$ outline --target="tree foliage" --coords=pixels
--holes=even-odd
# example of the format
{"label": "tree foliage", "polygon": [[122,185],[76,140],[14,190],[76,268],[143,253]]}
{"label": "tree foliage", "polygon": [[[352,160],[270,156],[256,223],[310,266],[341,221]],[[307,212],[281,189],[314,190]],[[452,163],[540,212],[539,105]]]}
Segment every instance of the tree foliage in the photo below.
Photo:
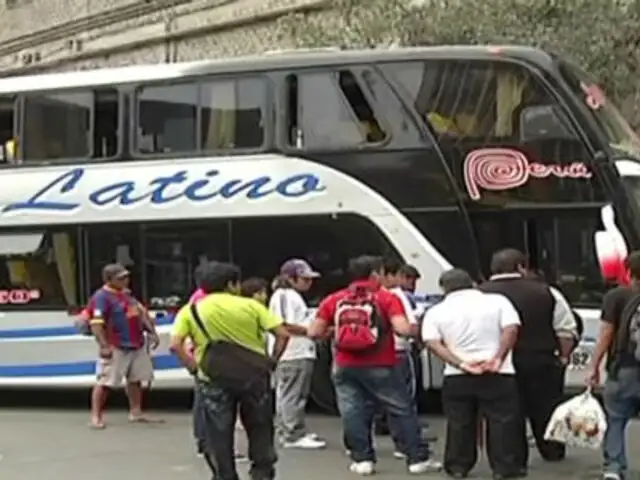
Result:
{"label": "tree foliage", "polygon": [[640,126],[640,37],[640,0],[331,0],[330,14],[295,14],[281,19],[281,32],[298,47],[340,46],[353,48],[397,45],[478,44],[512,44],[536,46],[570,57],[595,76],[622,108],[634,125]]}

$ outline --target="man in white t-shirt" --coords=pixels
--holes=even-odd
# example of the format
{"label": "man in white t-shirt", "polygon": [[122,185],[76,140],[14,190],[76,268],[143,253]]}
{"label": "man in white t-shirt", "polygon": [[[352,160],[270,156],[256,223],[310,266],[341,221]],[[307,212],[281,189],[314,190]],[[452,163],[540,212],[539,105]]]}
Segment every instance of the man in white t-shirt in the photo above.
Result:
{"label": "man in white t-shirt", "polygon": [[287,329],[292,336],[276,368],[275,374],[276,406],[276,428],[279,439],[284,448],[317,449],[326,447],[326,442],[314,434],[307,431],[305,423],[305,409],[310,391],[316,355],[316,347],[314,341],[306,337],[307,329],[314,318],[302,295],[311,287],[314,280],[320,276],[304,259],[290,259],[282,265],[269,305],[271,311],[282,318]]}
{"label": "man in white t-shirt", "polygon": [[509,300],[503,295],[484,293],[476,289],[469,273],[459,269],[451,269],[440,277],[440,285],[446,295],[443,301],[427,310],[422,326],[422,337],[431,351],[445,362],[444,381],[442,392],[443,409],[447,420],[447,433],[444,466],[446,472],[456,478],[465,478],[477,462],[478,419],[481,414],[487,422],[487,454],[496,479],[516,478],[521,474],[518,462],[519,402],[511,351],[517,338],[520,321],[519,315]]}

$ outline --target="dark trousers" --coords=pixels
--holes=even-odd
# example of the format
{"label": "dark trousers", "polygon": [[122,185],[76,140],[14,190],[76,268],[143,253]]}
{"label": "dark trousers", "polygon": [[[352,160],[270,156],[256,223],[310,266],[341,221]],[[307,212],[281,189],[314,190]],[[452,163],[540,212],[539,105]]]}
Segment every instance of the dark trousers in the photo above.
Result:
{"label": "dark trousers", "polygon": [[250,474],[252,480],[271,480],[275,478],[275,465],[277,458],[274,446],[274,437],[272,393],[267,380],[256,385],[239,389],[231,388],[212,382],[199,382],[198,385],[202,419],[206,427],[206,452],[212,455],[216,470],[216,480],[239,480],[235,463],[234,447],[235,425],[238,412],[248,438],[251,465]]}
{"label": "dark trousers", "polygon": [[407,460],[409,464],[417,463],[428,459],[429,455],[428,445],[422,441],[418,419],[410,397],[401,377],[394,367],[336,367],[334,374],[334,381],[339,409],[343,424],[345,445],[351,450],[352,461],[376,461],[372,443],[372,424],[376,404],[380,405],[388,415],[392,431],[397,432],[399,439],[406,448]]}
{"label": "dark trousers", "polygon": [[565,369],[555,358],[526,358],[520,357],[515,364],[516,368],[516,378],[520,400],[521,415],[518,439],[520,446],[520,453],[519,462],[523,470],[527,468],[529,456],[529,448],[527,437],[526,422],[529,421],[538,451],[543,459],[547,461],[559,461],[565,458],[566,452],[565,446],[561,443],[544,440],[545,429],[556,407],[563,402]]}
{"label": "dark trousers", "polygon": [[444,413],[447,421],[447,430],[445,450],[444,467],[449,474],[467,474],[477,462],[478,450],[477,442],[479,419],[483,417],[486,422],[486,444],[489,463],[494,473],[506,476],[514,475],[519,471],[518,456],[519,443],[515,441],[519,425],[519,410],[517,386],[514,375],[453,375],[445,377],[442,392]]}

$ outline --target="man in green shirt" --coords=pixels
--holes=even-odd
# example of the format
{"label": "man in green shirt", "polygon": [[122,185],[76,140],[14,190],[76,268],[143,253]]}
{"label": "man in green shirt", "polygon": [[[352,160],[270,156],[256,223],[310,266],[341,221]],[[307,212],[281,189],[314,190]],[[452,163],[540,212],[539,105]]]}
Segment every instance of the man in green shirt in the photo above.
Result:
{"label": "man in green shirt", "polygon": [[[178,312],[174,323],[170,347],[189,371],[198,379],[197,387],[203,401],[203,415],[207,433],[206,444],[207,452],[212,455],[216,465],[216,478],[223,480],[234,480],[238,479],[235,466],[233,441],[237,411],[241,411],[241,420],[248,436],[250,457],[252,464],[251,475],[254,480],[272,480],[275,476],[275,463],[277,459],[274,447],[273,413],[269,378],[263,382],[253,383],[245,388],[232,388],[217,380],[208,378],[200,368],[206,347],[210,340],[232,343],[267,357],[266,344],[266,333],[272,333],[276,339],[273,356],[274,363],[279,359],[287,344],[289,336],[281,320],[256,300],[239,296],[240,269],[233,264],[212,262],[202,268],[200,282],[203,289],[209,294],[198,302],[196,308],[207,334],[196,323],[189,304]],[[195,344],[195,359],[185,350],[185,341],[188,337]]]}

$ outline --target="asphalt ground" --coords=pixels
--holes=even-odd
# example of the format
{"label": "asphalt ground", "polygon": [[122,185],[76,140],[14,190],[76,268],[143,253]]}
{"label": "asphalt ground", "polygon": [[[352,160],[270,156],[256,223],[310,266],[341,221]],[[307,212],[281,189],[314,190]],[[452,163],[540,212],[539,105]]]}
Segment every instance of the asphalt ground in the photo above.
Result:
{"label": "asphalt ground", "polygon": [[[26,396],[21,403],[14,394],[0,392],[0,480],[128,480],[143,479],[166,480],[210,480],[202,460],[195,455],[188,409],[188,397],[184,396],[168,401],[156,398],[151,415],[164,420],[162,424],[129,424],[120,398],[116,400],[107,417],[108,427],[103,431],[94,431],[87,427],[86,392],[74,397],[68,393],[67,402],[60,402],[67,394],[56,397],[46,393],[36,392]],[[348,472],[348,462],[341,444],[341,428],[338,418],[310,413],[309,427],[328,441],[328,447],[321,451],[281,450],[277,476],[278,480],[345,480],[358,477]],[[563,464],[545,464],[533,450],[529,479],[565,478],[570,479],[599,478],[600,452],[576,449],[571,451]],[[392,445],[388,437],[377,438],[379,461],[377,478],[389,479],[407,475],[404,464],[392,457]],[[640,421],[630,425],[628,449],[633,473],[640,472]],[[440,438],[435,447],[437,457],[442,453],[444,434],[444,418],[436,415],[423,418]],[[491,478],[486,459],[481,458],[471,478]],[[246,449],[246,439],[240,430],[237,434],[238,449]],[[240,478],[247,478],[247,464],[239,463]],[[430,474],[425,477],[444,478],[441,474]]]}

